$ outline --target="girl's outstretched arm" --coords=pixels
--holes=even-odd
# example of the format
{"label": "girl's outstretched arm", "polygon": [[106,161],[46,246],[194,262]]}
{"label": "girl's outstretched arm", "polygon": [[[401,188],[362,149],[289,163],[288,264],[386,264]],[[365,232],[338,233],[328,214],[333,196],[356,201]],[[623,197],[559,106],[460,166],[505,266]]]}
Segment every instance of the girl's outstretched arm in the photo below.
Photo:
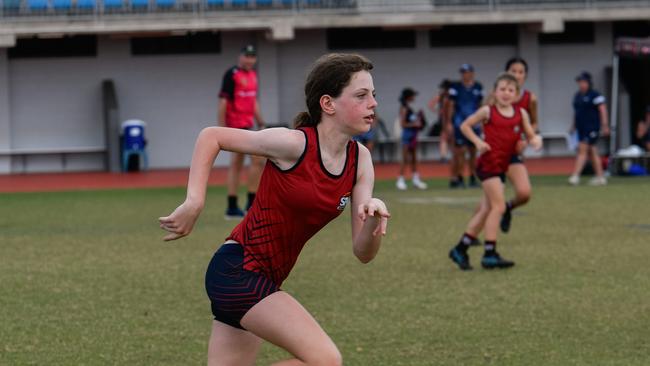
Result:
{"label": "girl's outstretched arm", "polygon": [[376,255],[381,245],[381,238],[386,232],[388,219],[390,216],[385,204],[380,200],[372,197],[374,182],[374,169],[372,163],[371,156],[367,148],[359,143],[359,158],[358,165],[357,180],[352,192],[351,209],[351,218],[353,249],[354,254],[361,262],[366,263],[370,262]]}
{"label": "girl's outstretched arm", "polygon": [[254,155],[264,156],[283,169],[290,167],[298,160],[304,149],[305,145],[304,134],[300,131],[283,128],[275,128],[258,131],[251,131],[221,127],[208,127],[201,131],[196,142],[192,158],[185,201],[168,216],[158,218],[162,229],[170,232],[162,239],[166,241],[178,239],[189,234],[205,204],[205,197],[208,179],[215,159],[221,150]]}

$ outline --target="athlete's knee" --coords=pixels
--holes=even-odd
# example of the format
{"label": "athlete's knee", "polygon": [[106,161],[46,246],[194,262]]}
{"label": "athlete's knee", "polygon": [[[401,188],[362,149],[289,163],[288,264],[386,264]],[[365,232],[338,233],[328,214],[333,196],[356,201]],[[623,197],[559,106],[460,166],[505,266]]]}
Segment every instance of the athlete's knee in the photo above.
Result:
{"label": "athlete's knee", "polygon": [[341,366],[343,363],[341,354],[335,345],[330,346],[320,349],[312,355],[311,359],[306,361],[306,364],[310,366]]}
{"label": "athlete's knee", "polygon": [[530,201],[530,200],[532,196],[532,191],[530,187],[524,187],[526,188],[521,188],[516,190],[515,194],[517,202],[520,204],[524,204]]}
{"label": "athlete's knee", "polygon": [[315,350],[312,350],[307,358],[302,360],[306,364],[310,366],[341,366],[343,363],[343,357],[339,351],[335,344],[330,341],[328,344],[322,346]]}

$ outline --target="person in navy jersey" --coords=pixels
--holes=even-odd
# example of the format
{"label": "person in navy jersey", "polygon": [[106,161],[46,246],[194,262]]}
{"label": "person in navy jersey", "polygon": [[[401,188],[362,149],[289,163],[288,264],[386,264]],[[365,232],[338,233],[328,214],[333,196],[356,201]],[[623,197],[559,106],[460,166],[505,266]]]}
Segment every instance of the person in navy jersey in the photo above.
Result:
{"label": "person in navy jersey", "polygon": [[294,358],[273,365],[342,365],[342,357],[336,346],[306,309],[280,287],[289,274],[306,242],[329,222],[340,215],[346,206],[350,205],[353,253],[363,263],[369,263],[378,253],[390,214],[382,201],[373,197],[374,171],[369,151],[362,145],[351,140],[352,136],[367,132],[375,120],[376,99],[371,70],[374,65],[365,57],[353,54],[329,54],[318,59],[309,74],[305,86],[307,112],[300,113],[294,121],[296,129],[274,128],[257,131],[220,127],[205,128],[198,137],[192,158],[186,200],[168,216],[159,218],[160,227],[168,233],[163,240],[176,240],[189,234],[205,204],[207,180],[214,160],[221,150],[258,155],[267,158],[257,195],[251,208],[214,255],[207,269],[205,283],[214,318],[208,349],[208,365],[254,365],[262,339],[286,349]]}
{"label": "person in navy jersey", "polygon": [[[473,142],[481,154],[477,163],[477,175],[481,182],[484,193],[478,208],[475,212],[459,242],[449,253],[449,258],[463,270],[472,270],[467,252],[470,246],[475,242],[480,231],[484,230],[484,246],[485,250],[481,263],[482,267],[487,269],[512,267],[515,263],[502,258],[496,250],[496,243],[500,220],[505,210],[505,201],[504,188],[505,176],[523,131],[533,148],[540,149],[542,145],[542,138],[533,131],[528,114],[525,109],[513,105],[517,100],[519,93],[519,84],[516,78],[510,74],[504,72],[496,80],[493,93],[494,104],[483,106],[461,123],[461,130],[469,140]],[[484,139],[474,132],[474,126],[484,124]]]}
{"label": "person in navy jersey", "polygon": [[643,146],[646,150],[646,151],[650,151],[650,105],[647,106],[644,120],[639,121],[637,125],[637,137],[640,141]]}
{"label": "person in navy jersey", "polygon": [[[260,130],[266,126],[262,117],[258,100],[258,80],[255,65],[257,61],[257,51],[253,45],[247,45],[241,49],[237,65],[230,68],[224,73],[221,90],[219,94],[218,121],[219,126],[244,129],[251,129],[255,127],[255,120]],[[244,212],[237,203],[237,192],[239,184],[240,173],[243,166],[244,154],[232,153],[227,178],[227,207],[225,215],[226,219],[240,219],[244,216]],[[265,159],[250,155],[251,162],[247,178],[248,192],[248,201],[245,209],[249,209],[255,197],[263,165]]]}
{"label": "person in navy jersey", "polygon": [[573,173],[568,180],[571,185],[578,185],[580,182],[580,175],[589,156],[596,176],[590,180],[590,185],[606,185],[607,181],[604,175],[602,165],[597,146],[597,142],[600,135],[609,136],[609,128],[607,110],[605,103],[605,98],[597,91],[593,89],[591,74],[585,71],[576,77],[578,88],[573,100],[574,116],[574,123],[571,129],[577,131],[579,143],[575,166]]}
{"label": "person in navy jersey", "polygon": [[[466,161],[466,154],[469,153],[469,159],[467,163],[470,173],[469,182],[470,186],[478,186],[475,175],[476,173],[475,167],[476,147],[463,134],[460,129],[461,123],[480,108],[483,98],[483,89],[481,84],[475,80],[474,67],[469,64],[464,64],[460,66],[461,82],[453,83],[449,89],[449,117],[454,128],[454,143],[452,164],[450,166],[451,175],[450,180],[450,187],[453,188],[465,187],[464,176]],[[476,127],[475,132],[480,135],[480,127]]]}

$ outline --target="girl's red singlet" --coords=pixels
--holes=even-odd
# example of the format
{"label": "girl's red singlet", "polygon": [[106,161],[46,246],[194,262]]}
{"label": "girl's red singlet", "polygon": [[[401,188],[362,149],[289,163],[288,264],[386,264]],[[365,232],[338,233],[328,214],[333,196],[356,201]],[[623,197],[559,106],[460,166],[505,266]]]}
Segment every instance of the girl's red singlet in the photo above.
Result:
{"label": "girl's red singlet", "polygon": [[523,131],[522,124],[522,116],[520,107],[514,107],[514,114],[510,117],[503,116],[495,106],[490,106],[490,114],[488,122],[483,125],[483,129],[485,137],[485,142],[490,146],[490,150],[480,155],[477,162],[477,169],[484,172],[501,174],[507,171],[512,156],[516,154],[516,145]]}
{"label": "girl's red singlet", "polygon": [[531,94],[528,90],[524,90],[524,91],[521,97],[517,102],[513,103],[513,107],[518,108],[522,108],[527,111],[530,116],[530,108]]}
{"label": "girl's red singlet", "polygon": [[349,201],[353,187],[356,182],[358,158],[358,146],[356,142],[350,141],[347,146],[345,166],[339,176],[328,172],[322,163],[316,126],[298,129],[306,135],[305,151],[293,167],[283,171],[270,161],[266,163],[254,203],[240,224],[235,227],[228,239],[238,241],[244,248],[244,269],[260,273],[271,279],[279,286],[285,280],[296,261],[300,252],[307,241],[329,222],[340,215]]}

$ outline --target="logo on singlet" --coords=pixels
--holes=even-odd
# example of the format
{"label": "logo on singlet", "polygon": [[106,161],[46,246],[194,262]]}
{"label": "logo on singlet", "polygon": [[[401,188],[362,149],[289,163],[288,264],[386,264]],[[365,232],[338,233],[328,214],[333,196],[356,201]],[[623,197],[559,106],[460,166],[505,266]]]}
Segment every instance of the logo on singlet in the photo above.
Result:
{"label": "logo on singlet", "polygon": [[337,210],[342,211],[344,210],[350,199],[351,192],[346,192],[340,199],[339,204],[337,208]]}
{"label": "logo on singlet", "polygon": [[516,125],[514,128],[514,132],[517,133],[521,132],[520,131],[520,129],[519,125]]}

